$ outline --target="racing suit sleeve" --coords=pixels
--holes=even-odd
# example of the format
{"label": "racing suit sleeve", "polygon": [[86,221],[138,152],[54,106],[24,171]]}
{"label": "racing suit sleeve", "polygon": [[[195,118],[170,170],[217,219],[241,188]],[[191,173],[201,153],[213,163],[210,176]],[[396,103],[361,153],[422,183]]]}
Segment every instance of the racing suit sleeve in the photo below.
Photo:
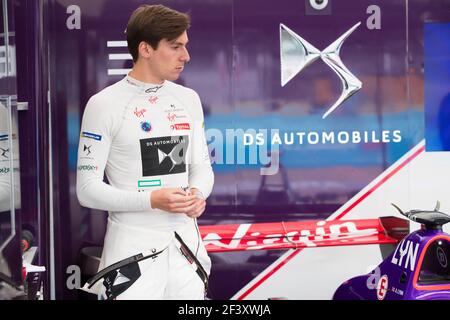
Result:
{"label": "racing suit sleeve", "polygon": [[204,118],[201,104],[199,96],[195,92],[195,106],[193,112],[193,132],[191,161],[189,165],[189,187],[198,189],[202,194],[205,199],[211,194],[214,182],[214,176],[210,160],[204,129]]}
{"label": "racing suit sleeve", "polygon": [[151,211],[150,191],[143,192],[124,190],[120,190],[108,184],[103,181],[105,169],[107,162],[114,134],[115,128],[119,126],[120,117],[115,117],[114,113],[107,108],[110,104],[94,95],[88,102],[85,109],[82,121],[78,151],[77,176],[76,182],[77,196],[81,205],[89,208],[108,211],[122,212],[125,211]]}

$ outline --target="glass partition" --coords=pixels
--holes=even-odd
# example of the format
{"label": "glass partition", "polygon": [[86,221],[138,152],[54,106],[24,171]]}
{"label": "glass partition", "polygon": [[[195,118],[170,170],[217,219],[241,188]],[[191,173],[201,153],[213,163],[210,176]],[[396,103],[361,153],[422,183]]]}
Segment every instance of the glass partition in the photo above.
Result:
{"label": "glass partition", "polygon": [[20,177],[18,131],[17,96],[16,93],[16,68],[14,39],[15,35],[11,27],[12,25],[11,20],[8,16],[8,2],[3,0],[0,5],[0,102],[0,256],[0,272],[9,276],[10,273],[7,266],[8,257],[2,254],[3,251],[14,237],[16,233],[16,215],[21,203],[20,198]]}

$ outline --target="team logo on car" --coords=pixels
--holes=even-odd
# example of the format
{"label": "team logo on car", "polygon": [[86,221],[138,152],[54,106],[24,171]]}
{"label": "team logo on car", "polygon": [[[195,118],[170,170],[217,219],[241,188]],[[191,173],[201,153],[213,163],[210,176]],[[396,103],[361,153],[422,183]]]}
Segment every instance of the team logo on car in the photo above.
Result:
{"label": "team logo on car", "polygon": [[152,127],[149,121],[142,121],[140,124],[142,130],[146,132],[150,132],[152,129]]}

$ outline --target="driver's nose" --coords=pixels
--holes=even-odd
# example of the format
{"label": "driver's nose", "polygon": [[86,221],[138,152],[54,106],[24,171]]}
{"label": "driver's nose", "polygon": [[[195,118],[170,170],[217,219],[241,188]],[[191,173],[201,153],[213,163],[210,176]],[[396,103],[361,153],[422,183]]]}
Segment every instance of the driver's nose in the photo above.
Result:
{"label": "driver's nose", "polygon": [[182,60],[185,64],[186,63],[190,61],[190,56],[188,51],[186,47],[183,48],[183,53],[181,57],[181,62]]}

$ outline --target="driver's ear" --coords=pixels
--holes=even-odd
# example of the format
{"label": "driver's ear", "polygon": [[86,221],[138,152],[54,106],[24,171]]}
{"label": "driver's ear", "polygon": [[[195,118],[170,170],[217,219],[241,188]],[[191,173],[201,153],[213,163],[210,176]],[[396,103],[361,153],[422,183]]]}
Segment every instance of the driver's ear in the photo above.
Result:
{"label": "driver's ear", "polygon": [[154,50],[153,49],[151,46],[151,45],[144,41],[141,41],[138,48],[139,52],[140,55],[144,58],[150,58]]}

